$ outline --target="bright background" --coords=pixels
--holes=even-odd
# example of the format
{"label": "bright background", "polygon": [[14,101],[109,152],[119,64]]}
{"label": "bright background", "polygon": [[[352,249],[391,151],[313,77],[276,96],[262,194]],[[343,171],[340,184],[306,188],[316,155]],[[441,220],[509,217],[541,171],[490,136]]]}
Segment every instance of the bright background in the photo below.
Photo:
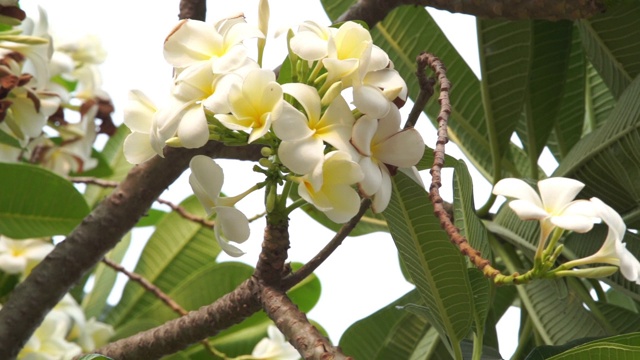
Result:
{"label": "bright background", "polygon": [[[178,20],[178,1],[134,1],[114,0],[107,2],[73,0],[43,1],[39,2],[46,10],[54,37],[67,39],[89,34],[98,35],[108,53],[107,59],[101,68],[105,90],[109,93],[116,108],[114,116],[116,124],[122,123],[122,112],[129,89],[140,89],[161,107],[169,94],[172,69],[164,60],[162,54],[163,41]],[[320,302],[308,315],[326,329],[335,343],[350,324],[370,314],[401,296],[413,287],[404,280],[399,268],[396,249],[390,236],[384,232],[361,237],[347,238],[338,249],[316,272],[321,281],[323,289]],[[265,68],[275,68],[286,56],[285,36],[274,38],[274,33],[285,31],[306,20],[312,20],[322,24],[330,24],[318,0],[271,0],[271,18],[265,60]],[[291,215],[289,260],[305,262],[311,258],[333,237],[333,233],[310,219],[299,210]],[[479,77],[479,64],[474,17],[429,9],[431,14],[473,70]],[[251,171],[252,164],[227,161],[219,161],[225,171],[226,181],[222,191],[229,195],[236,195],[262,179]],[[208,1],[207,20],[211,22],[239,12],[244,12],[248,22],[257,24],[257,0]],[[519,321],[519,309],[511,307],[499,325],[501,354],[508,358],[517,346],[517,325]],[[251,224],[251,238],[240,246],[247,254],[237,260],[252,265],[256,264],[262,240],[264,221],[258,220]],[[133,271],[137,258],[151,232],[147,229],[135,229],[132,249],[122,264]],[[163,194],[163,198],[177,203],[192,193],[187,181],[187,174],[183,176]],[[255,193],[237,206],[249,217],[261,212],[262,193]],[[491,189],[481,175],[470,168],[475,182],[476,204],[483,204]],[[417,126],[427,145],[434,146],[436,138],[435,129],[423,115]],[[452,200],[451,172],[445,171],[442,192],[446,200]],[[125,275],[120,275],[110,302],[116,302],[126,281]],[[37,17],[36,2],[22,0],[22,5],[30,17]],[[457,158],[463,157],[454,144],[448,143],[446,152]],[[429,182],[428,172],[422,172],[425,183]],[[410,102],[403,109],[407,114],[411,107]],[[220,259],[232,259],[221,254]],[[158,209],[169,210],[159,204]]]}

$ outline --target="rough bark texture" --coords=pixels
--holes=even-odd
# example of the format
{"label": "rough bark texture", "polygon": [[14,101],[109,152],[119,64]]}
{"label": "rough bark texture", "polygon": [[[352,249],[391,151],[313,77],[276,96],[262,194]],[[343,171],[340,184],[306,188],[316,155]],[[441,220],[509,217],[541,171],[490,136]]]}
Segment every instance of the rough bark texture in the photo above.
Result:
{"label": "rough bark texture", "polygon": [[206,0],[181,0],[179,7],[180,10],[179,19],[192,19],[196,20],[205,21],[206,13]]}
{"label": "rough bark texture", "polygon": [[338,22],[350,19],[358,19],[364,21],[372,28],[377,22],[382,21],[389,12],[398,6],[405,5],[427,6],[443,10],[473,15],[483,18],[500,18],[514,20],[534,19],[555,20],[567,19],[572,20],[591,17],[605,10],[604,1],[598,0],[361,0],[353,6],[337,20]]}

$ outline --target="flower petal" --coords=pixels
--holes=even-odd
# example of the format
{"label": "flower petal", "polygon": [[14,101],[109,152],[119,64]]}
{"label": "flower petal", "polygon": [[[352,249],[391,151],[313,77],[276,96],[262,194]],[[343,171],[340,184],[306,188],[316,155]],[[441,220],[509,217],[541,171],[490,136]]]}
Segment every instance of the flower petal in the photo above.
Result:
{"label": "flower petal", "polygon": [[337,223],[344,223],[350,220],[354,216],[356,215],[359,209],[359,205],[360,199],[356,191],[351,187],[347,185],[332,185],[331,190],[326,192],[326,194],[333,207],[329,210],[325,211],[325,214],[333,221]]}
{"label": "flower petal", "polygon": [[563,210],[565,206],[571,202],[584,186],[582,182],[573,179],[560,177],[552,177],[538,182],[538,187],[540,191],[540,197],[545,209],[550,213],[558,213]]}
{"label": "flower petal", "polygon": [[370,157],[362,157],[359,162],[359,164],[364,175],[363,180],[359,184],[359,188],[365,195],[370,196],[374,195],[379,189],[382,183],[382,171],[378,165],[374,163]]}
{"label": "flower petal", "polygon": [[514,178],[507,178],[499,181],[494,185],[493,194],[500,195],[507,197],[528,201],[541,209],[543,208],[542,201],[539,196],[532,187],[522,180]]}
{"label": "flower petal", "polygon": [[372,144],[371,143],[374,136],[376,132],[378,125],[378,120],[365,115],[359,118],[355,123],[353,127],[352,132],[351,142],[355,148],[359,151],[359,153],[365,156],[372,156],[371,148]]}
{"label": "flower petal", "polygon": [[152,148],[149,134],[134,132],[129,134],[125,140],[123,146],[124,155],[127,161],[132,164],[140,164],[150,159],[156,155],[156,151]]}
{"label": "flower petal", "polygon": [[537,206],[531,202],[526,200],[513,200],[508,203],[510,207],[522,220],[539,220],[547,218],[549,215],[545,210]]}
{"label": "flower petal", "polygon": [[209,60],[211,57],[222,44],[222,36],[216,31],[214,27],[201,21],[186,19],[179,22],[166,39],[164,45],[164,56],[166,61],[175,67],[184,67],[192,65],[196,62]]}
{"label": "flower petal", "polygon": [[309,137],[298,141],[282,141],[278,150],[278,154],[283,164],[293,172],[302,175],[311,173],[316,166],[324,160],[324,146],[321,140]]}
{"label": "flower petal", "polygon": [[309,128],[307,119],[304,114],[299,111],[289,104],[285,102],[283,106],[283,111],[278,121],[273,123],[273,129],[277,137],[284,141],[296,141],[312,136],[314,132]]}
{"label": "flower petal", "polygon": [[305,84],[295,83],[290,83],[282,85],[283,92],[292,96],[302,105],[305,111],[311,127],[314,128],[316,123],[319,122],[321,110],[321,100],[319,94],[315,88]]}
{"label": "flower petal", "polygon": [[195,194],[209,215],[212,213],[221,190],[224,179],[224,174],[222,169],[215,161],[208,157],[203,155],[196,155],[191,160],[189,165],[192,172],[189,178],[189,182]]}
{"label": "flower petal", "polygon": [[205,114],[203,108],[199,105],[191,107],[184,113],[177,130],[178,136],[182,145],[186,148],[198,148],[206,144],[209,138],[209,130]]}
{"label": "flower petal", "polygon": [[412,128],[407,128],[390,137],[385,141],[372,147],[373,156],[383,163],[399,167],[408,167],[415,166],[421,159],[425,150],[425,145],[421,136],[418,131]]}
{"label": "flower petal", "polygon": [[386,168],[383,168],[381,185],[379,189],[375,194],[373,198],[372,205],[372,211],[375,213],[380,213],[384,211],[390,202],[390,198],[392,194],[392,188],[391,177]]}
{"label": "flower petal", "polygon": [[216,227],[221,227],[221,235],[230,241],[238,243],[242,243],[249,238],[250,232],[248,220],[244,214],[239,210],[232,207],[219,206],[215,208],[216,216]]}
{"label": "flower petal", "polygon": [[373,86],[361,85],[353,87],[353,103],[361,112],[374,118],[383,118],[389,111],[390,107],[390,103],[386,98],[381,90]]}
{"label": "flower petal", "polygon": [[137,132],[148,133],[150,132],[153,116],[157,109],[154,104],[145,94],[138,90],[131,90],[129,94],[129,100],[125,106],[124,113],[124,122],[132,131]]}

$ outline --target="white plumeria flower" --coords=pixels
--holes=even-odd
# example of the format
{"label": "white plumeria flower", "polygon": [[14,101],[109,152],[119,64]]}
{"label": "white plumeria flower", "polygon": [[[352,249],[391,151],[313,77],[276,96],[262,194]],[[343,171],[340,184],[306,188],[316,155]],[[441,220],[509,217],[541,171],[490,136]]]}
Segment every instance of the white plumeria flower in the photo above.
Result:
{"label": "white plumeria flower", "polygon": [[358,164],[351,159],[351,155],[343,151],[333,151],[325,155],[324,161],[318,164],[312,172],[296,179],[299,183],[298,190],[299,195],[305,200],[327,215],[333,221],[337,223],[344,223],[351,219],[359,211],[359,196],[352,185],[362,180],[364,175]]}
{"label": "white plumeria flower", "polygon": [[294,347],[285,339],[284,335],[280,332],[276,326],[270,325],[267,329],[268,337],[260,340],[253,350],[251,355],[254,359],[267,360],[296,360],[300,359],[300,355]]}
{"label": "white plumeria flower", "polygon": [[330,27],[322,26],[312,21],[306,21],[299,26],[298,31],[290,40],[290,47],[293,52],[301,58],[310,62],[311,62],[325,58],[328,54],[328,41],[338,30]]}
{"label": "white plumeria flower", "polygon": [[153,102],[143,93],[138,90],[131,90],[129,94],[129,100],[126,105],[124,111],[124,123],[132,132],[127,137],[124,142],[123,149],[126,160],[133,164],[139,164],[148,160],[157,154],[163,156],[163,151],[164,143],[168,137],[164,140],[154,132],[154,119],[157,109]]}
{"label": "white plumeria flower", "polygon": [[67,334],[71,325],[69,317],[61,311],[51,311],[45,318],[41,325],[36,330],[18,355],[17,359],[22,360],[50,360],[71,359],[81,353],[82,349],[76,344],[66,340]]}
{"label": "white plumeria flower", "polygon": [[405,82],[396,70],[388,68],[383,69],[366,73],[362,79],[353,83],[353,104],[363,113],[375,118],[380,118],[387,115],[393,103],[401,107],[406,100],[408,91],[407,86]]}
{"label": "white plumeria flower", "polygon": [[509,202],[510,207],[522,220],[539,220],[541,228],[540,241],[538,246],[539,250],[543,249],[547,238],[552,230],[556,227],[580,233],[584,233],[590,231],[598,220],[592,203],[586,200],[573,200],[585,185],[581,182],[570,178],[556,177],[542,180],[538,182],[539,196],[532,187],[522,180],[513,178],[502,179],[494,186],[493,194],[517,199]]}
{"label": "white plumeria flower", "polygon": [[178,78],[185,79],[197,76],[201,69],[208,67],[214,74],[223,74],[233,71],[243,64],[248,56],[246,49],[242,44],[245,39],[254,38],[263,38],[264,36],[258,29],[246,23],[243,15],[235,18],[221,20],[213,26],[200,21],[187,19],[180,21],[165,40],[164,49],[164,56],[167,62],[177,68],[182,68]]}
{"label": "white plumeria flower", "polygon": [[216,214],[216,224],[214,228],[215,236],[222,250],[231,256],[238,257],[245,253],[228,242],[242,243],[248,239],[250,233],[248,220],[242,212],[232,207],[239,199],[220,197],[220,193],[224,180],[224,176],[222,168],[209,157],[201,155],[194,156],[190,163],[190,168],[192,172],[189,178],[189,182],[195,194],[205,209],[209,216]]}
{"label": "white plumeria flower", "polygon": [[81,347],[84,352],[89,352],[95,349],[106,345],[115,332],[112,326],[108,324],[97,321],[93,316],[85,323],[84,327],[81,331],[77,342]]}
{"label": "white plumeria flower", "polygon": [[228,99],[232,115],[222,114],[216,115],[217,119],[226,127],[233,130],[237,130],[252,131],[247,142],[250,143],[264,136],[271,129],[271,124],[281,116],[284,107],[283,92],[281,85],[276,82],[275,75],[272,71],[263,69],[256,69],[249,72],[241,85],[237,84],[233,84],[230,89]]}
{"label": "white plumeria flower", "polygon": [[324,158],[324,141],[339,150],[348,151],[352,147],[349,142],[352,127],[355,120],[350,108],[342,96],[336,96],[326,110],[322,114],[321,100],[316,89],[308,85],[296,83],[282,85],[284,92],[293,96],[303,107],[306,115],[287,103],[280,119],[272,124],[275,133],[282,141],[278,150],[278,154],[283,164],[293,172],[299,174],[309,174]]}
{"label": "white plumeria flower", "polygon": [[367,196],[373,197],[372,208],[375,212],[383,212],[390,200],[391,192],[391,175],[388,166],[405,168],[414,166],[421,159],[425,149],[424,141],[418,132],[414,128],[400,129],[401,117],[398,109],[393,105],[387,115],[379,120],[366,115],[359,118],[353,128],[351,141],[362,157],[359,162],[365,176],[359,184],[360,190]]}
{"label": "white plumeria flower", "polygon": [[600,249],[595,253],[587,257],[571,261],[563,264],[566,268],[595,263],[604,263],[619,266],[620,271],[625,278],[640,285],[640,263],[632,253],[626,248],[626,244],[622,242],[626,230],[626,226],[620,215],[612,208],[596,197],[590,199],[596,211],[596,215],[602,219],[608,226],[608,231],[606,239]]}
{"label": "white plumeria flower", "polygon": [[51,243],[38,239],[14,240],[0,234],[0,269],[5,272],[11,274],[26,274],[49,254],[54,247]]}

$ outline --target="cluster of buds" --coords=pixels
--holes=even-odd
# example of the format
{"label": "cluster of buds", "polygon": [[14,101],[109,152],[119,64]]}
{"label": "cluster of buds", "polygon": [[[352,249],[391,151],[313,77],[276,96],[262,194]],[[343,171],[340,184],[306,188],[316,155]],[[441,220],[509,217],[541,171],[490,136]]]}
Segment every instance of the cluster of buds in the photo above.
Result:
{"label": "cluster of buds", "polygon": [[[538,181],[539,194],[523,180],[511,178],[501,180],[494,186],[493,194],[514,198],[509,203],[510,208],[523,220],[538,220],[540,224],[540,236],[534,260],[534,268],[524,277],[557,277],[570,276],[596,278],[611,275],[619,269],[626,279],[640,285],[640,263],[628,249],[623,241],[626,230],[625,222],[616,211],[596,197],[586,200],[573,200],[585,186],[582,182],[573,179],[557,177]],[[608,233],[601,248],[595,253],[587,257],[568,261],[556,266],[556,261],[562,252],[563,246],[559,241],[566,230],[584,234],[591,231],[594,224],[603,221],[608,227]],[[577,270],[578,266],[600,264],[600,266]]]}
{"label": "cluster of buds", "polygon": [[[210,159],[198,157],[191,162],[191,184],[195,193],[210,214],[217,213],[216,236],[223,249],[235,257],[243,253],[228,242],[243,242],[249,237],[246,217],[232,206],[249,192],[267,185],[267,211],[273,210],[273,187],[268,182],[296,184],[299,196],[323,212],[335,223],[345,223],[358,212],[360,196],[372,198],[372,209],[379,213],[387,207],[391,194],[391,176],[400,168],[417,175],[414,165],[422,158],[425,146],[420,134],[413,128],[402,129],[399,108],[407,99],[407,87],[385,52],[374,44],[368,30],[358,23],[346,22],[337,27],[324,27],[312,22],[302,23],[296,32],[290,30],[287,37],[289,54],[278,75],[272,70],[262,68],[260,60],[264,50],[268,19],[267,1],[261,1],[259,25],[253,26],[242,16],[224,19],[212,25],[197,20],[183,20],[171,31],[164,44],[164,58],[175,68],[171,95],[166,107],[160,109],[140,91],[133,91],[125,113],[125,122],[133,131],[124,144],[125,157],[132,163],[141,163],[156,155],[163,156],[164,146],[195,148],[204,146],[211,139],[230,145],[260,144],[265,146],[261,170],[267,177],[267,182],[233,198],[219,197],[223,176],[222,169]],[[258,60],[253,59],[244,43],[248,39],[258,39]]]}
{"label": "cluster of buds", "polygon": [[105,60],[105,53],[97,39],[90,37],[67,43],[54,41],[49,31],[46,13],[41,9],[38,22],[24,17],[7,17],[11,12],[2,7],[0,19],[8,29],[0,32],[0,161],[7,162],[25,161],[39,164],[61,175],[86,171],[98,165],[96,160],[90,156],[97,133],[113,134],[115,128],[109,115],[114,111],[109,97],[101,88],[101,80],[97,66]]}

